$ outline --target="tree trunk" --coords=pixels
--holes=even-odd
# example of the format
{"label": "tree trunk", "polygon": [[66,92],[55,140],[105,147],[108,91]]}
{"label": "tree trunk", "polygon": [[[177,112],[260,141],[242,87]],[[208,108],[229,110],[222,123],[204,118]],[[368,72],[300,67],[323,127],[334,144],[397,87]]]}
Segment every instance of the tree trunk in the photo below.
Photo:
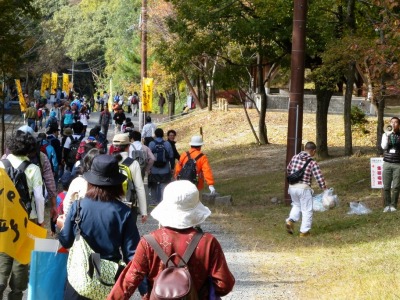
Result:
{"label": "tree trunk", "polygon": [[207,83],[205,77],[202,75],[200,78],[201,95],[200,100],[204,108],[205,106],[206,108],[208,101],[208,96],[209,98],[207,91]]}
{"label": "tree trunk", "polygon": [[186,73],[187,72],[182,71],[182,74],[187,85],[188,86],[192,96],[193,97],[196,104],[196,105],[202,109],[204,108],[201,104],[201,102],[200,102],[197,94],[193,87],[193,86],[190,81]]}
{"label": "tree trunk", "polygon": [[381,155],[383,154],[383,150],[381,147],[381,142],[383,130],[384,126],[385,126],[384,121],[384,119],[385,97],[384,99],[385,90],[384,85],[382,85],[381,89],[381,95],[380,100],[381,101],[377,102],[378,111],[377,116],[378,114],[377,130],[376,147],[377,151],[377,155]]}
{"label": "tree trunk", "polygon": [[[351,110],[351,105],[353,92],[353,88],[355,80],[356,65],[355,61],[351,61],[348,66],[346,82],[346,89],[344,103],[344,112],[345,146],[345,155],[350,157],[353,153],[352,145]],[[356,30],[355,15],[355,0],[347,0],[347,9],[346,24],[351,33],[354,34]]]}
{"label": "tree trunk", "polygon": [[344,101],[344,120],[345,142],[345,155],[350,157],[353,153],[352,144],[352,137],[351,114],[351,106],[352,100],[353,88],[355,77],[355,62],[351,62],[348,66],[348,72],[346,80],[346,89]]}
{"label": "tree trunk", "polygon": [[258,84],[258,88],[261,99],[260,113],[259,122],[259,136],[260,144],[264,145],[269,143],[268,141],[266,123],[265,125],[266,115],[266,111],[267,101],[263,78],[262,57],[260,53],[259,52],[257,62]]}
{"label": "tree trunk", "polygon": [[[246,118],[248,122],[252,132],[259,146],[260,145],[261,145],[260,141],[256,133],[256,131],[255,131],[250,118],[248,114],[248,112],[246,108],[246,101],[242,99],[241,100],[246,117]],[[240,91],[238,91],[239,93],[239,97],[240,95]]]}
{"label": "tree trunk", "polygon": [[327,139],[328,109],[333,92],[328,90],[321,90],[316,87],[317,106],[316,117],[316,137],[317,153],[317,157],[324,159],[329,157]]}

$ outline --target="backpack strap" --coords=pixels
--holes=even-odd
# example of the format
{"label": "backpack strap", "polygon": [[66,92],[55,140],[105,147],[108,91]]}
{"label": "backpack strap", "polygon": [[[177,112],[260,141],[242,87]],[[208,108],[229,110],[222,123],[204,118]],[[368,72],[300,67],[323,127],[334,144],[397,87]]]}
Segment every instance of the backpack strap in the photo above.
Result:
{"label": "backpack strap", "polygon": [[134,162],[134,159],[130,157],[128,157],[123,161],[120,163],[128,167]]}
{"label": "backpack strap", "polygon": [[[20,162],[22,163],[18,166],[17,170],[18,169],[23,172],[25,172],[26,168],[30,165],[30,161],[24,160],[26,161]],[[1,160],[1,161],[6,169],[7,168],[13,167],[9,160],[6,158],[4,159]]]}
{"label": "backpack strap", "polygon": [[198,244],[204,233],[202,232],[196,232],[196,233],[193,237],[184,254],[181,261],[180,261],[178,266],[181,267],[185,266],[185,264],[187,264],[189,260],[196,248]]}
{"label": "backpack strap", "polygon": [[151,234],[150,234],[142,236],[144,237],[144,238],[150,245],[165,265],[167,265],[168,259],[168,257],[161,247],[155,239]]}
{"label": "backpack strap", "polygon": [[201,153],[193,159],[197,162],[197,160],[203,156],[205,154]]}
{"label": "backpack strap", "polygon": [[[185,266],[189,260],[196,248],[200,240],[203,235],[203,232],[197,232],[193,237],[187,248],[184,253],[184,254],[179,263],[178,266],[181,267]],[[169,258],[155,239],[152,235],[148,234],[143,236],[145,240],[149,243],[156,253],[166,266],[169,260]]]}

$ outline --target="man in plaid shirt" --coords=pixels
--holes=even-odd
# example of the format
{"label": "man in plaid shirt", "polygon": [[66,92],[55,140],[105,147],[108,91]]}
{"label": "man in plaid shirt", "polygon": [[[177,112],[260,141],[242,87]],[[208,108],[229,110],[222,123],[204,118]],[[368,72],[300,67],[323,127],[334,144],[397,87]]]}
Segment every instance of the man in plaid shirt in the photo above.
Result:
{"label": "man in plaid shirt", "polygon": [[300,237],[309,236],[312,223],[313,211],[313,202],[312,197],[313,191],[311,188],[311,177],[314,176],[318,183],[321,189],[325,190],[327,189],[323,175],[318,164],[312,158],[316,153],[316,144],[313,142],[307,142],[305,146],[305,150],[299,153],[293,157],[287,167],[287,174],[289,175],[299,170],[310,160],[310,161],[305,170],[303,178],[297,183],[289,186],[288,194],[290,194],[292,201],[292,207],[289,216],[286,220],[286,228],[288,233],[293,234],[294,230],[294,223],[298,221],[302,215],[302,221],[300,229]]}

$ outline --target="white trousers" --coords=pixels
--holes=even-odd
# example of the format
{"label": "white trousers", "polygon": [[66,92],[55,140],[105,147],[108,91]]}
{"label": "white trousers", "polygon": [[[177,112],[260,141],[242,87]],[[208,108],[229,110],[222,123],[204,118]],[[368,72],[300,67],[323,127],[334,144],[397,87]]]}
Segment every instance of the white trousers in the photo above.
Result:
{"label": "white trousers", "polygon": [[312,198],[313,190],[309,189],[289,187],[288,193],[290,194],[292,201],[292,208],[290,212],[289,217],[286,221],[290,219],[296,222],[300,220],[300,216],[302,219],[300,230],[300,232],[304,233],[309,231],[312,225],[313,209],[313,202]]}

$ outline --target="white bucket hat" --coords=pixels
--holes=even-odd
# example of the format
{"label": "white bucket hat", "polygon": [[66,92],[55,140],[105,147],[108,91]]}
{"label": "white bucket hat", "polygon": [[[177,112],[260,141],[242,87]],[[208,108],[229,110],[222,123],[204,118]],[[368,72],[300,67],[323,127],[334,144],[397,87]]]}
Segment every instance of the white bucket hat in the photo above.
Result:
{"label": "white bucket hat", "polygon": [[192,136],[191,140],[189,144],[192,146],[202,146],[204,144],[203,141],[202,136]]}
{"label": "white bucket hat", "polygon": [[158,221],[163,227],[170,227],[178,229],[183,229],[193,227],[204,222],[207,217],[210,216],[211,212],[208,208],[201,203],[199,199],[199,192],[196,186],[188,180],[178,180],[167,185],[164,190],[163,199],[160,204],[157,205],[151,213],[152,217]]}

